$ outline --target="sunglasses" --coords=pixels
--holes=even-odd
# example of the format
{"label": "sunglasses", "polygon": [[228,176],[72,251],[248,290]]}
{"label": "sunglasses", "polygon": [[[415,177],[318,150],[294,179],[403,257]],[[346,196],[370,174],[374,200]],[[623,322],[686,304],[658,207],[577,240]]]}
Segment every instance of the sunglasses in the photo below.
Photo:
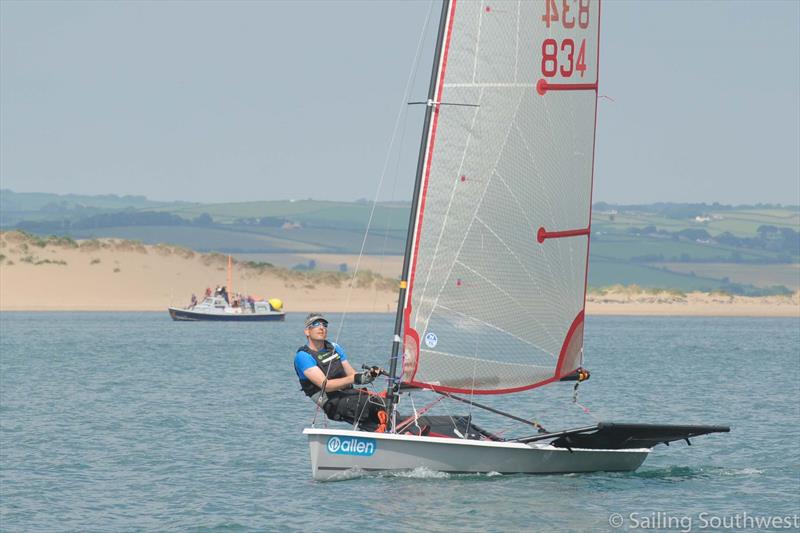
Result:
{"label": "sunglasses", "polygon": [[309,328],[322,327],[327,329],[328,328],[328,324],[327,322],[319,321],[319,320],[310,324]]}

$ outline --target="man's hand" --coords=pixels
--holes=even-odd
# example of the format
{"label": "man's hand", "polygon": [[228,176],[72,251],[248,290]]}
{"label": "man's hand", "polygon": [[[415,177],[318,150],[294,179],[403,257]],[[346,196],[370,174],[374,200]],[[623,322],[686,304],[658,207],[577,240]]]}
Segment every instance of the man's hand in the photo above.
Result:
{"label": "man's hand", "polygon": [[368,369],[368,370],[373,377],[377,377],[382,374],[386,375],[388,373],[381,368],[377,366],[373,366]]}
{"label": "man's hand", "polygon": [[368,384],[374,381],[378,374],[372,372],[372,368],[364,371],[360,373],[356,373],[354,376],[354,384],[359,385]]}
{"label": "man's hand", "polygon": [[380,374],[388,375],[385,370],[377,366],[369,367],[365,365],[362,365],[363,372],[354,375],[354,384],[367,384],[372,383]]}

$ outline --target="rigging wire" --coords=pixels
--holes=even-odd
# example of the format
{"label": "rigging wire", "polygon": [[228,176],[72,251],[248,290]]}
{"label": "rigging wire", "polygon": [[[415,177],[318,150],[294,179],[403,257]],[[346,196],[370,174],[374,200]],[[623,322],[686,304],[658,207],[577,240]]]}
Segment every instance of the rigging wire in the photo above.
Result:
{"label": "rigging wire", "polygon": [[[385,409],[385,403],[377,393],[369,391],[368,388],[359,389],[359,402],[361,402],[362,396],[366,394],[366,399],[355,417],[353,424],[353,430],[357,430],[362,419],[364,412],[366,411],[370,404],[377,405]],[[374,388],[374,383],[369,386]]]}
{"label": "rigging wire", "polygon": [[476,382],[477,366],[478,346],[479,338],[476,338],[475,343],[474,358],[473,363],[472,386],[469,399],[470,399],[468,414],[468,421],[466,429],[467,434],[469,434],[473,413],[475,384]]}
{"label": "rigging wire", "polygon": [[380,177],[373,200],[367,225],[349,288],[345,305],[334,342],[338,342],[339,337],[343,329],[346,318],[348,314],[352,292],[363,254],[377,204],[379,194],[381,190],[401,121],[401,117],[406,113],[407,105],[406,105],[413,82],[416,78],[416,74],[421,56],[424,40],[431,18],[433,3],[432,3],[420,34],[414,59],[406,84],[398,114],[395,120],[393,131]]}
{"label": "rigging wire", "polygon": [[[360,262],[366,243],[377,203],[377,198],[380,193],[394,144],[401,117],[405,114],[408,94],[415,81],[422,50],[422,45],[430,22],[433,5],[433,0],[421,32],[410,74],[405,89],[399,112],[396,119],[386,158],[372,204],[369,218],[362,242],[361,247],[351,280],[344,309],[334,341],[337,345],[348,314],[351,296],[359,269]],[[320,405],[316,403],[311,427],[315,425],[317,416],[322,409]],[[329,376],[326,374],[321,393],[323,398],[328,393],[325,389]],[[396,186],[399,163],[399,157],[395,170],[395,181],[393,187],[393,194]],[[324,423],[327,428],[327,420],[323,417]],[[405,132],[405,125],[401,133]]]}
{"label": "rigging wire", "polygon": [[[320,410],[322,410],[322,406],[326,402],[325,397],[327,393],[326,389],[330,371],[333,365],[330,364],[327,369],[324,380],[323,380],[319,398],[318,401],[315,401],[315,407],[314,414],[311,425],[313,427],[315,427],[316,420]],[[327,419],[323,418],[324,423],[327,428]]]}
{"label": "rigging wire", "polygon": [[409,395],[409,400],[410,398],[413,414],[413,423],[416,428],[417,428],[419,436],[420,435],[422,434],[422,428],[418,425],[419,414],[416,408],[413,398],[413,396]]}
{"label": "rigging wire", "polygon": [[[408,125],[408,113],[405,113],[405,119],[402,123],[402,128],[399,135],[400,143],[398,150],[398,157],[395,158],[395,163],[393,172],[394,178],[389,198],[395,201],[399,174],[400,161],[401,161],[400,155],[403,151],[404,141],[406,137],[406,129]],[[378,264],[382,267],[386,266],[385,260],[388,241],[389,236],[390,218],[387,213],[383,230],[383,241],[381,247],[380,257]],[[373,291],[372,310],[376,309],[378,292],[377,287],[373,287]],[[416,70],[413,77],[416,78]],[[387,312],[389,311],[387,304]],[[411,84],[414,85],[415,81]],[[374,328],[374,324],[371,326]]]}
{"label": "rigging wire", "polygon": [[[588,415],[596,422],[600,422],[602,418],[600,418],[590,411],[587,407],[582,404],[578,402],[579,385],[581,384],[583,380],[579,378],[576,382],[573,389],[572,399],[571,403],[575,405],[581,409],[584,414]],[[584,348],[581,348],[581,367],[583,367],[584,361]]]}
{"label": "rigging wire", "polygon": [[[394,201],[396,198],[397,187],[399,178],[401,157],[406,137],[406,130],[408,126],[409,118],[409,113],[401,108],[401,115],[405,117],[402,123],[402,128],[399,135],[400,143],[397,152],[397,156],[394,161],[394,167],[392,174],[394,177],[389,198]],[[387,215],[385,219],[379,264],[385,266],[386,251],[389,237],[390,217]],[[434,2],[431,0],[427,18],[423,28],[423,36],[427,31],[428,24],[433,12]],[[418,66],[412,66],[412,75],[410,87],[416,86],[419,70]],[[377,288],[374,289],[373,294],[372,310],[376,308],[377,298]],[[417,64],[421,55],[421,49],[418,44],[417,57],[415,61]],[[370,231],[368,226],[367,231]]]}
{"label": "rigging wire", "polygon": [[[418,418],[426,413],[433,408],[433,407],[446,398],[445,396],[440,396],[418,410],[415,409],[413,415],[402,420],[396,424],[395,432],[400,433],[409,426],[412,422],[418,427]],[[413,396],[409,391],[408,396],[413,405]]]}

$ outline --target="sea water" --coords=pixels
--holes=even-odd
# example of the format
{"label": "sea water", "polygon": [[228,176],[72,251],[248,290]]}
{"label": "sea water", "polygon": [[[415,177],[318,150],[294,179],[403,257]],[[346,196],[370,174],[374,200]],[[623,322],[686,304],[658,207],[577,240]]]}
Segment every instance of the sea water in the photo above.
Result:
{"label": "sea water", "polygon": [[[336,483],[312,482],[307,441],[301,430],[314,421],[315,409],[299,390],[291,361],[296,348],[303,344],[301,314],[289,314],[283,324],[173,323],[165,313],[0,313],[0,528],[4,531],[187,531],[342,531],[382,529],[444,531],[589,531],[621,529],[696,531],[719,529],[777,529],[800,526],[800,321],[786,318],[739,318],[587,317],[585,361],[593,377],[581,386],[573,403],[573,384],[560,384],[506,397],[483,397],[478,400],[541,423],[549,430],[590,424],[598,420],[656,423],[728,424],[732,431],[657,447],[638,472],[567,475],[451,475],[421,470],[399,474],[362,476]],[[331,334],[345,346],[353,364],[386,364],[394,317],[387,315],[331,315]],[[510,437],[532,434],[534,429],[473,409],[474,422]],[[469,405],[447,405],[446,412],[467,414]],[[422,408],[429,399],[418,394],[412,407]],[[406,399],[400,408],[411,411],[411,401]]]}

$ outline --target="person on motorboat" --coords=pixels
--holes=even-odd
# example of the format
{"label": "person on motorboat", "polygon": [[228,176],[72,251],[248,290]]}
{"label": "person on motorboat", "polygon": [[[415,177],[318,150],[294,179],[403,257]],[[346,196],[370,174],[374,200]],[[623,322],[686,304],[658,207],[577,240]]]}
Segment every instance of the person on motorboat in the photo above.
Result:
{"label": "person on motorboat", "polygon": [[294,366],[302,391],[323,409],[329,419],[358,425],[361,430],[385,432],[387,416],[383,399],[365,388],[354,388],[354,385],[367,385],[375,380],[384,370],[374,366],[361,372],[356,372],[347,359],[347,355],[341,346],[327,340],[328,330],[328,322],[322,314],[312,313],[306,317],[304,331],[307,341],[306,345],[298,348],[294,360]]}
{"label": "person on motorboat", "polygon": [[221,296],[230,306],[230,301],[226,286],[218,286],[214,292],[215,296]]}

